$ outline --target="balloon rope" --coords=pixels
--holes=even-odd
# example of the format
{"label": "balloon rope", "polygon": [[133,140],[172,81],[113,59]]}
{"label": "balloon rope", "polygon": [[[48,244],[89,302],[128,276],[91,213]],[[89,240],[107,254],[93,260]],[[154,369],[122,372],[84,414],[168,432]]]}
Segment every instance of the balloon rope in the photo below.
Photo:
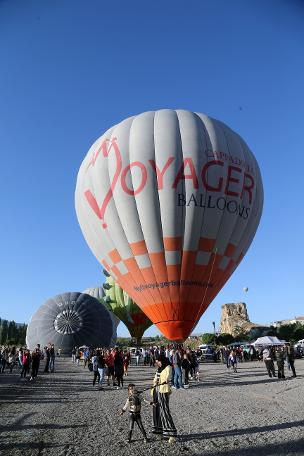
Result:
{"label": "balloon rope", "polygon": [[206,294],[209,287],[209,285],[213,271],[214,266],[216,257],[216,254],[218,249],[216,248],[215,247],[213,254],[214,252],[214,256],[212,265],[208,280],[207,284],[203,298],[203,299],[200,305],[199,310],[197,314],[198,317],[199,315],[202,307],[204,303],[205,297],[206,299]]}

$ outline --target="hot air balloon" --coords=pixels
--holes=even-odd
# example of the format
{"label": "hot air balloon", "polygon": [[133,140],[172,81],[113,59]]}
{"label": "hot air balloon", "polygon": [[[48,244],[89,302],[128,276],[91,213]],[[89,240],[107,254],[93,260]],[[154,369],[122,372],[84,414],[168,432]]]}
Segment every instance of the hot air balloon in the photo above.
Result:
{"label": "hot air balloon", "polygon": [[132,338],[136,339],[136,345],[139,346],[143,335],[146,329],[150,327],[152,323],[132,299],[114,280],[106,271],[104,271],[107,278],[105,283],[103,286],[105,290],[105,298],[103,298],[104,302],[115,315],[125,324],[129,331]]}
{"label": "hot air balloon", "polygon": [[116,342],[117,338],[117,327],[119,324],[120,320],[111,310],[110,306],[106,305],[106,304],[103,298],[105,297],[105,293],[103,287],[93,287],[87,289],[82,292],[86,294],[87,294],[97,299],[101,304],[105,306],[105,308],[109,311],[111,319],[112,319],[113,327],[114,329],[112,337],[111,346],[114,346]]}
{"label": "hot air balloon", "polygon": [[86,294],[75,292],[67,292],[56,296],[47,300],[32,316],[27,328],[26,341],[27,347],[32,350],[39,343],[43,346],[53,343],[56,348],[61,348],[63,353],[70,353],[73,347],[85,345],[96,347],[108,347],[113,346],[114,333],[116,335],[116,328],[111,317],[110,312],[95,298]]}
{"label": "hot air balloon", "polygon": [[168,339],[182,341],[189,335],[202,315],[241,261],[253,240],[261,216],[263,203],[263,190],[260,172],[256,159],[242,138],[223,123],[203,114],[180,110],[165,110],[146,112],[124,120],[110,129],[92,145],[79,170],[75,196],[76,212],[84,237],[95,256],[122,288],[131,296],[144,312]]}

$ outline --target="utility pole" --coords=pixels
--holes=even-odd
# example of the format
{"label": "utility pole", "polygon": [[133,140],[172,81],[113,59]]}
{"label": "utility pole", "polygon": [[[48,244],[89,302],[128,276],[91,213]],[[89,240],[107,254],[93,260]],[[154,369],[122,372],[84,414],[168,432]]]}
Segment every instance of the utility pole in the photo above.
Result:
{"label": "utility pole", "polygon": [[213,321],[212,324],[213,324],[214,334],[214,345],[216,345],[216,334],[215,325],[215,321]]}

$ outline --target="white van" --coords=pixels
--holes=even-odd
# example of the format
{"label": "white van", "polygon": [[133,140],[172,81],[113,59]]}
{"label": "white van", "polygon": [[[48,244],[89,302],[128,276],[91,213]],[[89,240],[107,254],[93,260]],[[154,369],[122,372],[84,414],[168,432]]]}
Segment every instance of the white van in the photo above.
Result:
{"label": "white van", "polygon": [[135,362],[136,358],[136,354],[139,349],[141,357],[140,358],[139,362],[142,363],[143,363],[145,351],[145,349],[141,347],[135,348],[137,347],[133,347],[129,348],[131,358],[131,362]]}
{"label": "white van", "polygon": [[295,347],[302,347],[300,348],[304,349],[304,339],[300,340],[295,344]]}
{"label": "white van", "polygon": [[213,346],[209,344],[203,344],[199,346],[199,348],[202,352],[204,354],[208,353],[213,351]]}

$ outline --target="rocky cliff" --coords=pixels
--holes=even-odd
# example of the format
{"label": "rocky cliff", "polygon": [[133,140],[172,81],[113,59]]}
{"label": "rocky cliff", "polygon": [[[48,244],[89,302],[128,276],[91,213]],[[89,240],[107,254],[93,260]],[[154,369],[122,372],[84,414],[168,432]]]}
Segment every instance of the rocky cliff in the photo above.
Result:
{"label": "rocky cliff", "polygon": [[245,303],[233,303],[229,304],[222,305],[221,321],[220,326],[220,332],[230,334],[235,338],[238,334],[251,332],[253,334],[263,332],[266,327],[251,322],[248,315],[247,308]]}

